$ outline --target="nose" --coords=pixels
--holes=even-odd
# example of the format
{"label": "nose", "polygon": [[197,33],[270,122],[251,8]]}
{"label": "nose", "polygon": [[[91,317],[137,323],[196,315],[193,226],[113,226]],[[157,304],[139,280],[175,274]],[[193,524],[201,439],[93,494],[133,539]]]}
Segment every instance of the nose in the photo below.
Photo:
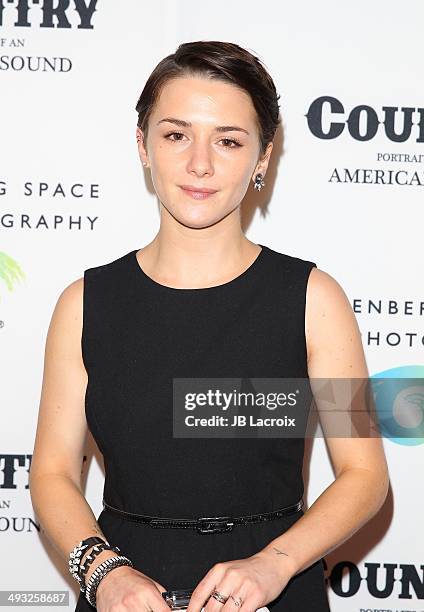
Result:
{"label": "nose", "polygon": [[213,156],[213,152],[209,143],[199,141],[190,145],[189,156],[187,163],[187,173],[194,174],[197,176],[202,176],[206,174],[210,176],[214,175]]}

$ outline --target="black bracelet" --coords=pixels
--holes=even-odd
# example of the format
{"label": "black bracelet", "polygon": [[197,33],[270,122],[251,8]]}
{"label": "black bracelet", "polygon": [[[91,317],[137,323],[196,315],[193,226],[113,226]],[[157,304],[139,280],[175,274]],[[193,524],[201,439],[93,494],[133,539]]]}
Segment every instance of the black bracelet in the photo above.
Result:
{"label": "black bracelet", "polygon": [[79,573],[81,588],[80,587],[81,592],[85,592],[86,584],[86,575],[90,566],[94,560],[99,554],[105,550],[110,550],[114,552],[120,553],[120,549],[116,546],[113,546],[106,542],[95,545],[86,557],[79,567]]}
{"label": "black bracelet", "polygon": [[70,553],[69,558],[69,570],[74,579],[81,585],[81,582],[79,574],[79,568],[82,557],[86,550],[92,546],[96,544],[104,543],[106,541],[104,539],[96,536],[92,536],[81,541],[79,543]]}

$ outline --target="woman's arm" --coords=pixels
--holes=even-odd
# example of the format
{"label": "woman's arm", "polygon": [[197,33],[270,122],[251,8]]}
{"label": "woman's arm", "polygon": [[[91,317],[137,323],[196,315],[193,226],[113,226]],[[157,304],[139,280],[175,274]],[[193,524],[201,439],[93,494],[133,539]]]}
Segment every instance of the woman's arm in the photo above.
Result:
{"label": "woman's arm", "polygon": [[[273,558],[284,574],[295,575],[312,564],[347,540],[376,514],[383,504],[387,495],[389,484],[388,470],[381,437],[335,437],[332,428],[326,425],[327,415],[322,412],[321,424],[325,433],[329,431],[326,442],[336,477],[335,481],[322,493],[299,520],[283,534],[269,543],[259,554]],[[310,378],[347,379],[357,378],[365,380],[369,377],[358,324],[347,297],[340,285],[328,274],[314,267],[310,274],[307,291],[305,321],[308,352],[308,373]],[[317,399],[316,405],[320,412],[320,404]]]}
{"label": "woman's arm", "polygon": [[[99,536],[106,540],[82,491],[81,476],[87,426],[85,414],[85,395],[88,377],[83,363],[81,341],[83,314],[83,277],[70,285],[62,292],[54,311],[47,335],[42,390],[35,444],[29,476],[31,499],[42,529],[68,565],[69,553],[82,540],[92,536]],[[161,612],[170,611],[161,594],[167,588],[133,567],[118,566],[102,578],[96,593],[96,606],[99,611],[119,608],[119,610],[152,609]],[[103,550],[93,560],[85,576],[86,583],[101,562],[116,555],[115,551]],[[90,552],[91,548],[84,551],[82,559]]]}
{"label": "woman's arm", "polygon": [[[31,500],[42,530],[67,563],[70,551],[82,540],[91,536],[105,537],[102,533],[93,513],[81,490],[81,478],[84,448],[87,431],[85,412],[85,393],[87,382],[87,374],[82,360],[81,347],[83,291],[83,277],[69,285],[61,294],[54,309],[47,335],[44,359],[44,369],[37,428],[29,478]],[[102,560],[117,555],[112,551],[102,551],[95,559],[88,570],[87,579]],[[118,567],[113,572],[126,571],[126,567]]]}

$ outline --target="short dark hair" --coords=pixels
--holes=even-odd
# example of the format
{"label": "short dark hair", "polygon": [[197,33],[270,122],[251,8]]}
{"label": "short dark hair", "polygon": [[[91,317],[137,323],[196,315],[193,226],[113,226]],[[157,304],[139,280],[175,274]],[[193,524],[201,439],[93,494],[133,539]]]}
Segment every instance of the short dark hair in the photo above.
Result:
{"label": "short dark hair", "polygon": [[149,116],[164,84],[171,79],[187,76],[203,76],[229,83],[235,85],[249,94],[256,112],[260,142],[261,154],[265,153],[267,144],[273,140],[277,128],[280,121],[278,101],[281,95],[277,94],[275,85],[267,70],[258,58],[250,52],[234,43],[218,41],[196,41],[180,44],[175,53],[167,56],[159,62],[147,80],[136,105],[138,116],[137,124],[147,140],[147,129]]}

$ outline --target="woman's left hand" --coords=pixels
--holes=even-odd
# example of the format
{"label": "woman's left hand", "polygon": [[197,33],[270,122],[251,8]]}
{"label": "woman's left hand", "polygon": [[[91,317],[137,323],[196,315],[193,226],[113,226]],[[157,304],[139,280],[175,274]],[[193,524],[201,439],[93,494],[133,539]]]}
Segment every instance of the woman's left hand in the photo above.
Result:
{"label": "woman's left hand", "polygon": [[[293,575],[288,564],[283,561],[278,562],[269,551],[262,551],[250,557],[215,564],[201,580],[193,591],[188,607],[186,612],[199,612],[203,607],[205,612],[238,612],[239,608],[244,612],[254,612],[275,599],[283,590]],[[227,599],[226,603],[221,603],[211,596],[215,589]],[[235,604],[240,601],[240,605]]]}

